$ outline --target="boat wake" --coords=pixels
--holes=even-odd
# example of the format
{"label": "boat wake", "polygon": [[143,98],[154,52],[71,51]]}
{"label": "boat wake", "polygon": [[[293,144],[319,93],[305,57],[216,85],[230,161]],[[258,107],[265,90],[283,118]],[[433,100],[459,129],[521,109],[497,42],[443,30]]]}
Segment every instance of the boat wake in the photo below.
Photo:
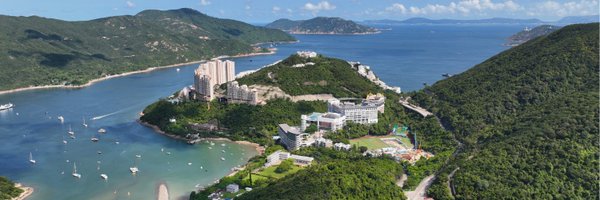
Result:
{"label": "boat wake", "polygon": [[97,116],[90,119],[94,120],[97,120],[102,119],[106,117],[114,115],[122,111],[122,110],[114,112],[108,114]]}

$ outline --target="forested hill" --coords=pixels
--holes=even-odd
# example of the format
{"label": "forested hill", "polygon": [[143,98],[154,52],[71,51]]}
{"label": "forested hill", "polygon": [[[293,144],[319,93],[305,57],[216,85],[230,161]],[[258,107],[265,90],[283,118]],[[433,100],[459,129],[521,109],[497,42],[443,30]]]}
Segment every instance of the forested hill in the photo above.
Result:
{"label": "forested hill", "polygon": [[283,31],[254,26],[238,21],[214,18],[191,9],[183,9],[165,11],[151,10],[143,11],[133,16],[116,16],[87,21],[72,22],[38,17],[26,17],[0,16],[0,73],[0,90],[4,90],[35,85],[83,84],[92,79],[107,75],[165,65],[195,61],[222,55],[232,55],[257,51],[250,45],[255,43],[277,41],[290,41],[295,39]]}
{"label": "forested hill", "polygon": [[316,17],[311,19],[305,20],[301,20],[295,21],[287,19],[280,19],[266,25],[266,27],[280,29],[291,33],[298,34],[366,34],[379,33],[376,29],[366,26],[358,24],[350,20],[346,20],[338,17]]}
{"label": "forested hill", "polygon": [[[495,199],[500,198],[523,199],[598,199],[599,161],[599,72],[599,23],[567,26],[546,36],[535,39],[499,54],[463,73],[441,81],[413,96],[416,101],[432,110],[464,145],[455,157],[438,176],[428,193],[436,199],[441,199],[454,197],[458,199]],[[448,183],[448,176],[453,169],[457,171]]]}

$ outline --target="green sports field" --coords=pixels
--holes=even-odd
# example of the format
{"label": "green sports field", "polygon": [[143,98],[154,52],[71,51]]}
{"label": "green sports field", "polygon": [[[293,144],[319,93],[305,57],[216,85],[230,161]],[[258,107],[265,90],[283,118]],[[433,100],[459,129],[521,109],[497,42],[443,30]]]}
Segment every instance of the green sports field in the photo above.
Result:
{"label": "green sports field", "polygon": [[363,146],[367,147],[370,150],[378,149],[387,147],[390,146],[386,144],[378,138],[358,138],[356,139],[350,140],[350,144],[358,146],[358,147]]}

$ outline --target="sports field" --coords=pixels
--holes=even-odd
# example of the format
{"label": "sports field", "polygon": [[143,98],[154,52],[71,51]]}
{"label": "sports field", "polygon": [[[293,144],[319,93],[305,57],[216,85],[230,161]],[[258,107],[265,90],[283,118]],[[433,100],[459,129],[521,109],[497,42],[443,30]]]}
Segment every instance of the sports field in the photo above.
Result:
{"label": "sports field", "polygon": [[378,149],[382,148],[389,147],[389,146],[378,138],[358,138],[356,139],[350,140],[350,144],[358,146],[358,147],[363,146],[367,147],[370,150]]}

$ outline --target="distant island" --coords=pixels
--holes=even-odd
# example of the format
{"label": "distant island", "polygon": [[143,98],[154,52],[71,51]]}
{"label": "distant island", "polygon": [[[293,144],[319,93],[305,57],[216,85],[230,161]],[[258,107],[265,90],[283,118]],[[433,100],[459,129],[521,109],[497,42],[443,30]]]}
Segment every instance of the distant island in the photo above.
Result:
{"label": "distant island", "polygon": [[288,19],[280,19],[266,25],[265,27],[270,28],[278,29],[294,34],[371,34],[380,33],[377,29],[370,27],[358,24],[350,20],[346,20],[338,17],[316,17],[316,18],[305,20],[298,20],[296,21]]}
{"label": "distant island", "polygon": [[532,39],[542,36],[547,35],[561,28],[562,27],[550,25],[542,25],[540,26],[534,27],[533,29],[527,28],[526,29],[515,34],[509,37],[507,43],[504,45],[511,46],[516,46],[526,42]]}
{"label": "distant island", "polygon": [[283,31],[253,26],[242,22],[211,17],[192,9],[185,8],[174,10],[163,11],[155,10],[146,10],[132,16],[116,16],[84,21],[71,22],[34,16],[26,17],[0,16],[0,44],[0,82],[0,91],[26,87],[51,85],[56,86],[77,86],[85,84],[91,80],[132,71],[143,70],[154,67],[193,62],[221,56],[249,55],[255,53],[269,53],[270,50],[257,47],[252,44],[271,42],[283,42],[296,41],[293,37]]}
{"label": "distant island", "polygon": [[545,24],[564,25],[580,23],[590,23],[599,21],[599,15],[592,15],[590,16],[573,16],[565,17],[559,20],[555,21],[544,21],[537,19],[524,19],[502,18],[476,19],[470,19],[466,20],[458,19],[432,19],[419,17],[411,18],[404,20],[368,20],[361,22],[364,24],[384,25],[405,24],[538,24],[536,25]]}

